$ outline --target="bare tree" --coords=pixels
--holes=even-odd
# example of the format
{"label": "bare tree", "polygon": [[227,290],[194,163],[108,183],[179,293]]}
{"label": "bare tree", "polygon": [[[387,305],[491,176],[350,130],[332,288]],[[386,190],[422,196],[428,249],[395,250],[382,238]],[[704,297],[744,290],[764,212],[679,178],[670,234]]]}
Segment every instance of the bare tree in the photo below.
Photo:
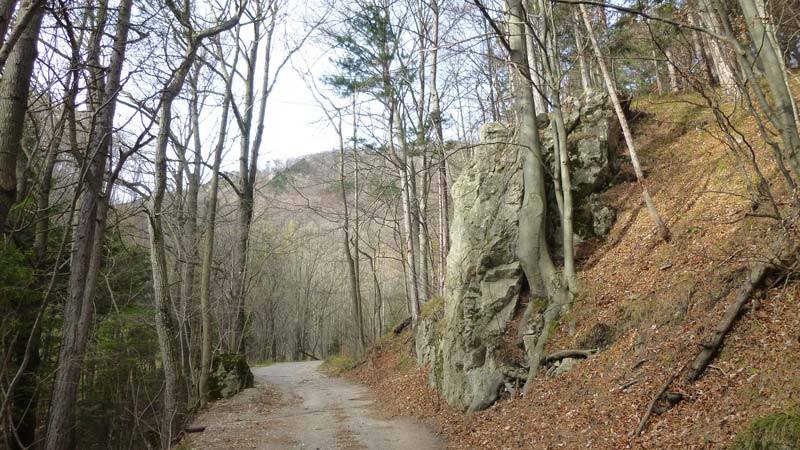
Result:
{"label": "bare tree", "polygon": [[69,283],[69,294],[64,313],[64,329],[54,383],[45,444],[45,450],[66,450],[72,446],[74,416],[81,369],[85,354],[92,313],[92,300],[102,257],[106,221],[113,179],[108,184],[103,192],[103,181],[110,158],[116,100],[121,87],[121,77],[128,41],[132,0],[124,0],[120,5],[112,53],[107,75],[99,63],[100,53],[100,42],[106,26],[107,3],[102,1],[96,15],[87,58],[92,69],[90,104],[98,118],[83,156],[82,180],[77,189],[84,189],[78,214],[71,259]]}
{"label": "bare tree", "polygon": [[585,5],[579,4],[587,34],[594,49],[605,84],[621,126],[632,164],[639,184],[642,191],[642,195],[649,215],[656,226],[659,236],[665,241],[669,241],[670,237],[669,229],[661,218],[657,210],[647,187],[638,157],[634,144],[632,134],[617,94],[615,85],[612,80],[608,70],[602,57],[602,53],[592,30],[591,23]]}

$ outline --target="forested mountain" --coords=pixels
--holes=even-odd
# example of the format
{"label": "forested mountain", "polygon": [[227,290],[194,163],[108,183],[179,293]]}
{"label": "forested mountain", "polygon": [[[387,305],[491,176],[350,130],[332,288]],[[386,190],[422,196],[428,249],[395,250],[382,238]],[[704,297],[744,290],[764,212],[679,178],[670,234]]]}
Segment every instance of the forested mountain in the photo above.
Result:
{"label": "forested mountain", "polygon": [[[506,0],[358,0],[108,1],[2,0],[0,9],[0,447],[12,449],[167,449],[179,444],[193,417],[254,383],[249,365],[325,358],[388,395],[390,407],[431,417],[457,448],[800,448],[796,373],[800,359],[797,331],[800,135],[797,100],[800,59],[800,8],[794,0]],[[314,117],[298,117],[293,136],[294,157],[274,161],[271,141],[290,115],[287,98],[306,104]],[[329,132],[325,148],[311,148],[310,123]]]}

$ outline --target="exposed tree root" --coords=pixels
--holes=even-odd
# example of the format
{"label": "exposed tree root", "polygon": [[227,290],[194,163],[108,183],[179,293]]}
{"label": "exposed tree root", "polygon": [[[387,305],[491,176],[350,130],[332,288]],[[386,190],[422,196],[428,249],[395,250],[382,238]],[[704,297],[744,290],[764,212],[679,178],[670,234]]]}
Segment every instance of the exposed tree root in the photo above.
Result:
{"label": "exposed tree root", "polygon": [[673,373],[666,381],[661,388],[651,400],[649,404],[647,409],[641,419],[639,425],[633,435],[640,435],[644,428],[649,418],[652,414],[658,400],[662,398],[671,384],[677,377],[683,368],[681,368]]}
{"label": "exposed tree root", "polygon": [[[778,268],[782,268],[782,272],[790,271],[797,261],[798,251],[797,246],[790,236],[784,235],[773,244],[774,257],[768,261],[759,261],[752,264],[746,279],[740,287],[733,302],[727,308],[710,341],[701,344],[703,348],[689,366],[689,370],[683,379],[683,385],[688,386],[698,379],[710,365],[722,346],[725,338],[735,324],[754,292],[759,289],[769,273]],[[666,391],[686,366],[672,374],[652,399],[640,421],[639,425],[633,435],[641,434],[649,418],[654,412],[659,413],[657,406],[659,400],[665,401],[666,405],[660,408],[662,412],[674,406],[683,399],[683,395],[679,393],[670,393]]]}
{"label": "exposed tree root", "polygon": [[717,326],[712,337],[711,341],[701,344],[703,348],[692,363],[689,371],[683,380],[683,385],[689,385],[699,378],[714,358],[723,343],[726,336],[740,316],[741,312],[753,293],[763,281],[767,274],[768,264],[763,262],[754,263],[747,278],[739,290],[733,303],[729,305],[721,321]]}
{"label": "exposed tree root", "polygon": [[569,349],[555,352],[542,358],[541,365],[545,365],[568,358],[579,358],[584,359],[589,357],[597,353],[598,349]]}

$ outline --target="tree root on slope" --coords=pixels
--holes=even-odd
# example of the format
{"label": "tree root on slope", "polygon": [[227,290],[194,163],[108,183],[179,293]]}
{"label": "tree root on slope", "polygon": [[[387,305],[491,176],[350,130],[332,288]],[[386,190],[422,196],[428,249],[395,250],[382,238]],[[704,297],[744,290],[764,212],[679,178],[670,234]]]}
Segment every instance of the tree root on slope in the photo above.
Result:
{"label": "tree root on slope", "polygon": [[[784,236],[776,241],[772,248],[775,256],[768,261],[759,261],[752,264],[746,279],[740,287],[733,302],[727,308],[721,320],[716,327],[710,341],[701,344],[702,349],[689,366],[689,372],[683,377],[682,385],[688,386],[695,382],[705,371],[716,356],[724,343],[725,338],[732,329],[754,292],[760,288],[769,274],[778,271],[783,275],[787,272],[791,272],[797,264],[798,248],[790,236]],[[684,366],[671,375],[656,395],[651,399],[637,429],[632,435],[639,435],[643,431],[648,419],[655,412],[658,401],[663,399],[667,404],[663,411],[676,405],[683,399],[682,395],[670,396],[667,390],[677,377],[688,366]]]}
{"label": "tree root on slope", "polygon": [[756,290],[765,278],[767,274],[768,264],[761,262],[754,263],[746,280],[740,288],[733,303],[729,305],[721,321],[717,326],[712,337],[711,341],[701,344],[703,348],[692,363],[689,371],[683,380],[684,386],[689,385],[696,381],[705,370],[714,358],[722,345],[725,338],[737,320],[746,304],[755,290]]}

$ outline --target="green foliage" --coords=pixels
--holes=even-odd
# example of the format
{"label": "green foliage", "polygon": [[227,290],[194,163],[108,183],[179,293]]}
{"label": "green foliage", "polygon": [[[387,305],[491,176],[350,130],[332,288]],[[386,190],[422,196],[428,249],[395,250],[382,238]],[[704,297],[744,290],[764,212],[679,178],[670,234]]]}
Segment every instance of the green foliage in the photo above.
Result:
{"label": "green foliage", "polygon": [[356,361],[350,357],[338,355],[332,355],[323,362],[320,368],[326,374],[333,376],[338,376],[351,369],[356,365]]}
{"label": "green foliage", "polygon": [[[347,97],[357,92],[370,92],[378,98],[387,98],[392,94],[386,90],[397,84],[392,82],[392,74],[389,70],[400,52],[399,37],[395,31],[391,22],[380,6],[369,4],[352,11],[348,11],[343,32],[334,36],[335,46],[341,51],[332,61],[339,73],[323,76],[323,82],[334,88],[340,96]],[[403,74],[395,73],[394,78]]]}
{"label": "green foliage", "polygon": [[532,307],[532,311],[536,313],[544,313],[548,305],[548,300],[543,298],[539,298],[535,300],[534,299]]}
{"label": "green foliage", "polygon": [[749,427],[746,431],[737,435],[733,445],[728,448],[732,450],[790,450],[800,448],[800,407],[796,407],[787,411],[770,414],[757,419]]}
{"label": "green foliage", "polygon": [[[76,416],[81,433],[78,437],[78,448],[92,448],[100,442],[110,446],[127,441],[127,431],[136,425],[133,420],[155,420],[155,417],[134,418],[127,412],[145,410],[150,399],[157,397],[163,381],[162,369],[157,364],[159,349],[156,332],[152,324],[155,310],[144,306],[128,306],[119,311],[96,317],[98,322],[92,335],[81,387],[81,395]],[[159,442],[156,435],[150,437],[151,444]]]}
{"label": "green foliage", "polygon": [[275,174],[272,178],[267,184],[267,186],[276,192],[282,193],[287,191],[287,188],[289,184],[289,178],[285,172],[282,171]]}
{"label": "green foliage", "polygon": [[302,158],[295,162],[289,167],[287,168],[285,172],[292,173],[297,173],[302,174],[309,173],[311,166],[306,158]]}
{"label": "green foliage", "polygon": [[6,318],[11,318],[11,324],[12,328],[29,326],[30,315],[35,312],[38,301],[41,296],[35,285],[36,281],[35,274],[29,261],[30,255],[22,251],[12,244],[7,244],[0,249],[0,313]]}
{"label": "green foliage", "polygon": [[327,350],[327,354],[333,355],[338,354],[341,352],[341,346],[342,348],[340,336],[336,335],[333,339],[328,346]]}
{"label": "green foliage", "polygon": [[426,319],[432,317],[436,314],[444,311],[444,298],[440,296],[434,296],[427,301],[422,307],[420,314],[420,319]]}

